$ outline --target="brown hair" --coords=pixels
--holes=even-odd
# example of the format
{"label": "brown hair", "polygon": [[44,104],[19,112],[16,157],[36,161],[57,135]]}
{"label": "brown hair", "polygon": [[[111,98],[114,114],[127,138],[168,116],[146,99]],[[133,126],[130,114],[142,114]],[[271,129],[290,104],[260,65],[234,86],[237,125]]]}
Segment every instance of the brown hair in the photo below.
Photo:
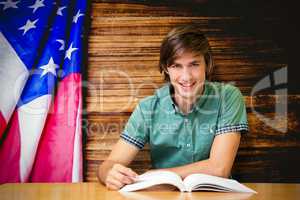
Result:
{"label": "brown hair", "polygon": [[195,25],[186,25],[180,26],[175,28],[170,31],[164,39],[161,45],[160,49],[160,53],[159,68],[161,73],[163,73],[166,81],[170,81],[167,71],[167,67],[173,64],[174,60],[181,55],[184,51],[189,51],[198,55],[203,55],[205,60],[206,66],[206,79],[210,80],[213,70],[213,60],[210,46],[208,41],[204,34],[201,32],[199,27]]}

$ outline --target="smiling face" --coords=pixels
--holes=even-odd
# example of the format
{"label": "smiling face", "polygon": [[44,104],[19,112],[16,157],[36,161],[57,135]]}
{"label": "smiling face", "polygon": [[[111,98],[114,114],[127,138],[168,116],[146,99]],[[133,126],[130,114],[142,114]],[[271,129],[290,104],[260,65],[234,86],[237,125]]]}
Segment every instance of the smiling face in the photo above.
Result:
{"label": "smiling face", "polygon": [[171,65],[167,67],[167,72],[170,78],[170,81],[174,88],[175,96],[175,100],[183,100],[194,101],[202,92],[205,79],[205,73],[206,65],[205,60],[203,55],[197,55],[193,53],[189,52],[184,52],[178,57],[177,57]]}

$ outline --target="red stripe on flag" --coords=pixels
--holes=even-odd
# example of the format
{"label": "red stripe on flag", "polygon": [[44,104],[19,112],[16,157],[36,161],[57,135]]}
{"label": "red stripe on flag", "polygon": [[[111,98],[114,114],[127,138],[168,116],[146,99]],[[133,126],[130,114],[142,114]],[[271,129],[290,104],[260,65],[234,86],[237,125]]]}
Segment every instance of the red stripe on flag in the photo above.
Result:
{"label": "red stripe on flag", "polygon": [[1,112],[0,110],[0,138],[1,140],[4,131],[7,125],[6,121]]}
{"label": "red stripe on flag", "polygon": [[[78,112],[78,107],[82,97],[81,94],[81,74],[77,74],[73,73],[62,80],[59,85],[56,96],[53,103],[53,107],[51,107],[50,112],[47,118],[45,127],[42,134],[36,156],[36,158],[31,175],[31,182],[72,182],[73,153],[74,149],[74,142],[76,127],[76,120]],[[81,137],[81,131],[80,133],[80,139]],[[81,123],[80,119],[79,123]]]}
{"label": "red stripe on flag", "polygon": [[11,125],[9,129],[8,130],[7,134],[2,143],[0,149],[0,183],[5,183],[20,182],[20,134],[19,123],[18,114],[17,110],[15,110],[11,119]]}

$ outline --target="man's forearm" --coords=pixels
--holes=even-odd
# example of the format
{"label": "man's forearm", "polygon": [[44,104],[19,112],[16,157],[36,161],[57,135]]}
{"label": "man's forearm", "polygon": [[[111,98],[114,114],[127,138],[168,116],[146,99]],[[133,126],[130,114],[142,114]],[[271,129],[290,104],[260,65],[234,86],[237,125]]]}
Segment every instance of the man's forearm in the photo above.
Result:
{"label": "man's forearm", "polygon": [[97,176],[100,182],[101,181],[103,183],[105,183],[105,180],[107,176],[108,171],[113,167],[113,165],[117,163],[117,162],[112,161],[108,160],[105,160],[99,167],[98,169]]}
{"label": "man's forearm", "polygon": [[210,175],[218,176],[228,178],[228,177],[230,174],[230,169],[226,169],[224,166],[216,164],[216,163],[209,159],[201,161],[177,167],[169,168],[167,169],[174,172],[181,176],[183,178],[191,174],[198,173],[202,173]]}

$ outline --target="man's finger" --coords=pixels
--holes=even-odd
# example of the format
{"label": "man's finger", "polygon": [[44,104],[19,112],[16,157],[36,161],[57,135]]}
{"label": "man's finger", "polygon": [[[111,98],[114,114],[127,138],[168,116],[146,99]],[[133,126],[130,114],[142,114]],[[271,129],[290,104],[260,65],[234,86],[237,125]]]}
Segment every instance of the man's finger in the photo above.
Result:
{"label": "man's finger", "polygon": [[112,184],[108,183],[107,182],[106,187],[110,190],[118,190],[118,187]]}
{"label": "man's finger", "polygon": [[121,173],[115,173],[113,176],[114,178],[125,184],[130,184],[134,182],[136,180],[132,180],[134,179],[130,177]]}
{"label": "man's finger", "polygon": [[121,171],[121,173],[130,177],[135,178],[139,175],[131,169],[121,165],[118,165],[118,168],[117,168],[120,173]]}
{"label": "man's finger", "polygon": [[115,188],[115,190],[117,190],[123,187],[125,185],[117,180],[113,179],[108,179],[106,184],[110,186],[115,186],[111,188]]}

